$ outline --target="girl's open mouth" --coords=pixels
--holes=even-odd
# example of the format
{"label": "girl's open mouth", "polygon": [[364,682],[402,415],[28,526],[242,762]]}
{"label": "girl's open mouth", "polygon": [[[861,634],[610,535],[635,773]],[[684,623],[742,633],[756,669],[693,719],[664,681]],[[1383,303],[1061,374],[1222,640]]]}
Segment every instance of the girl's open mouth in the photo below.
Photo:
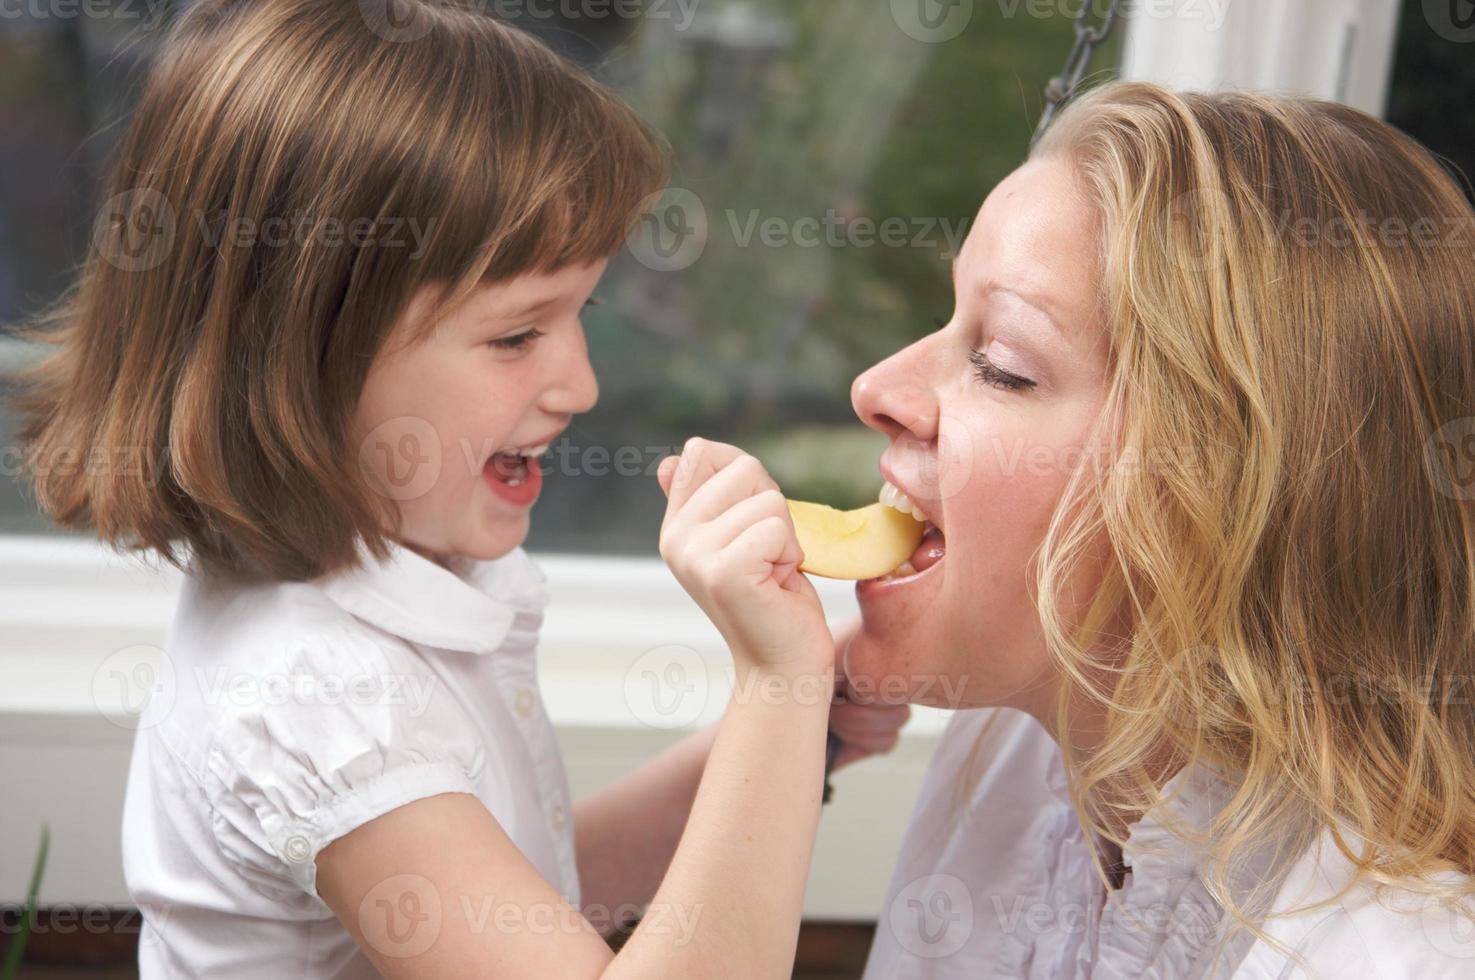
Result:
{"label": "girl's open mouth", "polygon": [[548,449],[547,445],[526,450],[510,450],[493,454],[483,467],[483,476],[489,488],[500,498],[517,506],[529,506],[538,498],[543,478],[539,457]]}

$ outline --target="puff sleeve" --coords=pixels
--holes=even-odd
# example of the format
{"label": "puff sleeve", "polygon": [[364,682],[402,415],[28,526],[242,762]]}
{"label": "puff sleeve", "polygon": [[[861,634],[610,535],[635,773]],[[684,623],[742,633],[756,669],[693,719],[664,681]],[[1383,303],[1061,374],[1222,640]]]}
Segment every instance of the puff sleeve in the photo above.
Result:
{"label": "puff sleeve", "polygon": [[342,632],[299,642],[277,656],[267,656],[213,684],[220,702],[218,725],[206,756],[207,782],[215,839],[225,859],[263,895],[301,909],[326,907],[317,894],[315,858],[324,846],[361,825],[413,800],[448,792],[472,793],[487,758],[478,729],[464,706],[411,646],[387,638]]}

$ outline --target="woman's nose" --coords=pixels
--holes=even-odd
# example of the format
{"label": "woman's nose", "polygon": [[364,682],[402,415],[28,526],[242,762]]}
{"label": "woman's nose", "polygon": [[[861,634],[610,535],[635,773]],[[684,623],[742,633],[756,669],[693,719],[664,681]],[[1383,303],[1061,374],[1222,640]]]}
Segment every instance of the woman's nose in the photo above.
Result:
{"label": "woman's nose", "polygon": [[924,370],[926,360],[923,340],[901,351],[864,372],[853,383],[851,395],[853,408],[860,419],[869,427],[894,439],[904,435],[923,441],[931,441],[937,437],[937,399]]}

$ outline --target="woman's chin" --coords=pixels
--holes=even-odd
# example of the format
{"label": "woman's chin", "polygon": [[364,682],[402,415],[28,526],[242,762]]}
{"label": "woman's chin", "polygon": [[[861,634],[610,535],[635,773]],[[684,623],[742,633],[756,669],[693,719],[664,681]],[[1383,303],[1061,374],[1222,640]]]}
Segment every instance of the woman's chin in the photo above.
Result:
{"label": "woman's chin", "polygon": [[937,671],[929,668],[931,645],[926,636],[910,635],[894,630],[891,624],[865,616],[860,630],[844,652],[841,663],[847,682],[847,697],[853,701],[877,704],[935,704],[945,707],[946,693],[957,686]]}

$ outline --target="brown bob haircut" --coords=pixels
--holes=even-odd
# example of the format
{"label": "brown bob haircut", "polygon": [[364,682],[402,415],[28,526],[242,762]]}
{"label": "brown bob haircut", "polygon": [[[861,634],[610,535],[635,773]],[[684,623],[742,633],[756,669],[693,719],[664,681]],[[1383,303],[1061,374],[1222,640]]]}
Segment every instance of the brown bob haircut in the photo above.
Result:
{"label": "brown bob haircut", "polygon": [[361,4],[341,0],[201,0],[170,27],[111,171],[88,255],[72,288],[51,308],[16,331],[51,348],[42,359],[9,379],[25,478],[42,510],[61,526],[91,530],[117,549],[158,552],[173,566],[300,582],[356,563],[359,538],[380,559],[388,554],[384,526],[399,527],[393,504],[370,488],[349,445],[349,426],[371,363],[420,287],[435,284],[439,306],[454,306],[479,285],[600,260],[619,252],[644,203],[666,180],[668,146],[615,95],[541,43],[466,0],[396,0],[397,17],[374,22]]}

